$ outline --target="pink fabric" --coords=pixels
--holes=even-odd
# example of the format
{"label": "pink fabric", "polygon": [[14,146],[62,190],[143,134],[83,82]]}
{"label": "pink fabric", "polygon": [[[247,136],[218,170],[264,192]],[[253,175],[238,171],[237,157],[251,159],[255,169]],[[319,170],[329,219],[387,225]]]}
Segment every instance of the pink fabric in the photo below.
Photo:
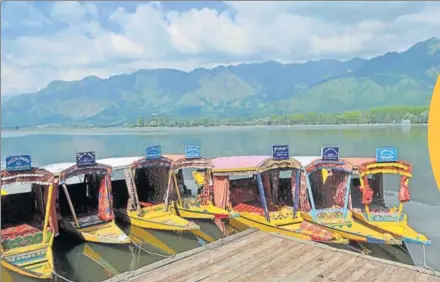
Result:
{"label": "pink fabric", "polygon": [[226,209],[229,203],[229,192],[230,194],[229,187],[230,189],[229,177],[225,176],[214,176],[213,179],[214,201],[215,206],[225,209]]}
{"label": "pink fabric", "polygon": [[399,197],[399,201],[403,202],[407,202],[410,201],[410,195],[408,187],[408,185],[406,185],[406,182],[408,178],[407,176],[401,176],[400,184]]}
{"label": "pink fabric", "polygon": [[237,169],[249,167],[257,167],[261,164],[266,160],[272,157],[270,156],[233,156],[229,157],[219,157],[212,159],[212,164],[213,162],[214,169]]}

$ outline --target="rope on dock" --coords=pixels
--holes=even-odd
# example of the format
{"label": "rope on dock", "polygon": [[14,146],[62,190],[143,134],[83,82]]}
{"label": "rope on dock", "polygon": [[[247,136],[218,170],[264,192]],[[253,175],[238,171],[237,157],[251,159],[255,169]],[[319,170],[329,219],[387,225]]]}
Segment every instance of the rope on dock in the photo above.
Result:
{"label": "rope on dock", "polygon": [[427,265],[426,252],[425,244],[422,245],[423,249],[423,267],[431,271],[432,271],[432,272],[435,277],[439,277],[438,273],[431,267]]}
{"label": "rope on dock", "polygon": [[130,239],[133,244],[140,249],[145,252],[149,254],[159,256],[165,258],[171,258],[175,256],[176,255],[172,255],[170,256],[164,255],[157,253],[152,252],[147,250],[136,243],[132,240]]}
{"label": "rope on dock", "polygon": [[54,270],[52,270],[54,275],[67,282],[75,282],[71,280],[70,280],[63,276],[59,274]]}

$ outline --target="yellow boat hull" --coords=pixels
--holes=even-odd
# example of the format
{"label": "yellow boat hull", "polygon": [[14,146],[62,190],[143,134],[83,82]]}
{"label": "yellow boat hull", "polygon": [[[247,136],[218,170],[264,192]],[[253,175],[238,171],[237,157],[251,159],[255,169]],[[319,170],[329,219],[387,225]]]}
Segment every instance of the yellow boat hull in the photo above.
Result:
{"label": "yellow boat hull", "polygon": [[[406,243],[430,245],[431,241],[424,235],[419,233],[409,226],[407,221],[407,217],[406,213],[401,221],[371,221],[366,218],[362,213],[354,211],[353,216],[364,224],[391,234],[395,237],[400,239]],[[374,217],[374,212],[370,214]]]}
{"label": "yellow boat hull", "polygon": [[121,219],[133,225],[143,228],[156,230],[179,231],[183,231],[198,230],[201,228],[193,222],[190,222],[176,215],[169,211],[165,211],[163,204],[150,207],[144,207],[141,211],[141,215],[139,215],[137,211],[129,211],[121,209],[117,210],[116,212]]}
{"label": "yellow boat hull", "polygon": [[49,244],[37,244],[13,249],[1,254],[1,263],[4,268],[24,276],[36,279],[52,279],[54,266],[53,263],[53,255],[50,242]]}
{"label": "yellow boat hull", "polygon": [[302,212],[302,217],[307,221],[315,224],[319,226],[324,229],[337,234],[346,239],[355,241],[360,242],[367,242],[381,244],[402,244],[402,241],[396,238],[387,232],[386,232],[373,228],[354,219],[351,212],[348,212],[347,218],[339,222],[331,221],[314,221],[313,217],[310,214]]}
{"label": "yellow boat hull", "polygon": [[82,239],[87,242],[99,243],[110,244],[127,244],[131,242],[129,238],[116,224],[114,220],[82,228],[76,228],[73,223],[73,222],[63,219],[60,224],[61,228],[67,232],[71,233]]}

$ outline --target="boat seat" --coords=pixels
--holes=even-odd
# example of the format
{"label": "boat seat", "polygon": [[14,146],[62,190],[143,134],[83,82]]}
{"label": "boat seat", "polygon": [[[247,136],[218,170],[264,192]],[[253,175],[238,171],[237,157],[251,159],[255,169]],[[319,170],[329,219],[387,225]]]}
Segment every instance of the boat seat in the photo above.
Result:
{"label": "boat seat", "polygon": [[78,218],[79,227],[82,228],[88,227],[101,224],[107,222],[101,219],[100,219],[99,215],[89,215],[91,216],[86,216]]}
{"label": "boat seat", "polygon": [[0,235],[1,233],[1,241],[4,251],[9,250],[14,248],[26,246],[35,244],[42,243],[43,236],[43,232],[39,229],[28,224],[22,224],[7,228],[1,230]]}

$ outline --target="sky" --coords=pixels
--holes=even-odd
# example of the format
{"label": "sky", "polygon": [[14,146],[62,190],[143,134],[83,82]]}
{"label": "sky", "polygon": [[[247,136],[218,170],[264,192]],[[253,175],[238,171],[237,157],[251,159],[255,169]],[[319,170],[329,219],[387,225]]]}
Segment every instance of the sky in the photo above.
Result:
{"label": "sky", "polygon": [[418,42],[434,37],[440,37],[440,2],[277,2],[120,2],[1,2],[1,95],[10,95],[35,92],[45,87],[53,80],[77,80],[93,75],[103,78],[122,73],[130,73],[141,69],[170,68],[188,71],[200,67],[212,68],[218,65],[236,64],[274,60],[286,63],[328,58],[347,59],[358,57],[367,58],[392,51],[403,51]]}

